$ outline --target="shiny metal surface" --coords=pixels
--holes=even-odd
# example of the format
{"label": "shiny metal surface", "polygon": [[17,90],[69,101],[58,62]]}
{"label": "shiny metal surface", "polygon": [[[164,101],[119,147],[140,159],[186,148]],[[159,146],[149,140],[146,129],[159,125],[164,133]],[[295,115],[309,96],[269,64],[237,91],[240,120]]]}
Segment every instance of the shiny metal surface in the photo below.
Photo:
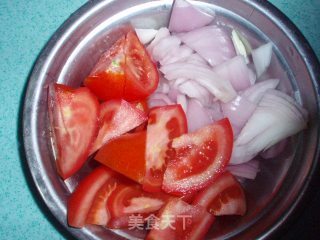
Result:
{"label": "shiny metal surface", "polygon": [[[319,170],[319,125],[320,121],[319,94],[320,65],[310,47],[302,35],[290,21],[271,5],[264,1],[247,0],[243,1],[235,0],[208,0],[194,3],[209,12],[215,10],[217,14],[217,20],[241,29],[256,44],[269,40],[276,45],[275,53],[271,69],[273,73],[281,76],[282,80],[281,87],[291,94],[307,108],[310,114],[309,128],[298,136],[292,139],[292,143],[285,153],[275,159],[263,162],[261,172],[255,181],[247,181],[245,185],[248,198],[249,211],[245,217],[223,219],[217,222],[208,235],[209,239],[213,238],[222,239],[235,237],[241,239],[266,238],[276,231],[289,217],[305,195],[308,186],[316,170]],[[163,0],[159,1],[136,0],[124,1],[110,0],[106,1],[90,1],[75,13],[71,17],[55,34],[40,55],[31,75],[25,100],[23,121],[25,150],[30,170],[36,185],[43,199],[56,218],[78,239],[143,239],[143,233],[126,231],[111,231],[101,227],[90,226],[83,229],[75,229],[67,227],[66,216],[66,204],[68,196],[78,181],[88,170],[89,166],[85,166],[78,175],[65,182],[60,179],[56,172],[53,153],[48,129],[47,102],[47,87],[50,82],[56,81],[73,86],[79,86],[102,52],[111,46],[114,41],[127,30],[128,22],[137,27],[151,27],[156,28],[167,24],[172,1]]]}

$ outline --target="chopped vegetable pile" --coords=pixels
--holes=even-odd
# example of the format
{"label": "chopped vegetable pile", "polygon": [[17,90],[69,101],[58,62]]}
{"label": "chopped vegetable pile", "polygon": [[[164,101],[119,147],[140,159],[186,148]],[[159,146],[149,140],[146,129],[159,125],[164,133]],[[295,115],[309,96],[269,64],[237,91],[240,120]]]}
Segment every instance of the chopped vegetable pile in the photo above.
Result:
{"label": "chopped vegetable pile", "polygon": [[102,55],[81,87],[76,89],[56,83],[50,84],[48,94],[49,114],[56,158],[57,170],[62,179],[67,179],[79,171],[86,161],[94,161],[100,164],[80,182],[68,199],[68,224],[72,227],[81,228],[88,224],[100,225],[109,228],[122,228],[148,230],[147,239],[203,239],[217,217],[227,215],[246,215],[246,194],[237,178],[254,179],[259,171],[259,162],[255,157],[271,158],[280,153],[287,143],[287,138],[306,128],[308,112],[290,96],[277,89],[280,79],[261,79],[272,61],[273,45],[269,42],[253,50],[245,35],[237,30],[224,27],[214,22],[216,16],[204,12],[184,0],[176,0],[173,6],[169,26],[158,29],[132,29],[118,40]]}

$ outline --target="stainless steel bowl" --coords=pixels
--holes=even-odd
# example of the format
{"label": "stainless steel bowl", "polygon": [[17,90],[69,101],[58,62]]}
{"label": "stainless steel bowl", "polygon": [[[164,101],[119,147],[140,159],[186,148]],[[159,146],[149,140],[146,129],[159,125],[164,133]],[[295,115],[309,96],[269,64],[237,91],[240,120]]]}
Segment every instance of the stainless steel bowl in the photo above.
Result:
{"label": "stainless steel bowl", "polygon": [[[313,176],[318,168],[319,150],[319,124],[320,120],[319,107],[319,85],[317,81],[320,77],[320,66],[313,52],[303,36],[289,20],[273,6],[265,1],[243,0],[207,0],[194,3],[208,12],[216,11],[218,20],[223,22],[229,26],[234,26],[247,34],[257,44],[264,41],[272,41],[276,47],[271,71],[282,78],[282,88],[288,91],[307,108],[310,114],[309,128],[293,139],[291,145],[284,154],[275,159],[263,162],[261,171],[255,181],[246,181],[245,188],[247,193],[249,210],[246,216],[239,218],[227,218],[218,221],[208,235],[209,239],[213,238],[222,239],[235,237],[241,239],[267,238],[283,225],[292,214],[302,200]],[[24,140],[26,154],[28,162],[35,184],[43,199],[54,215],[69,232],[79,239],[121,239],[125,238],[138,239],[143,237],[143,233],[117,230],[113,231],[101,227],[91,226],[81,229],[69,228],[66,221],[66,203],[70,193],[87,168],[82,169],[82,173],[72,178],[65,183],[57,176],[48,128],[47,103],[47,87],[49,83],[57,81],[72,86],[79,86],[102,52],[111,46],[114,41],[127,30],[127,24],[130,23],[137,27],[151,27],[156,28],[167,25],[172,1],[163,0],[159,1],[136,0],[124,1],[109,0],[107,1],[90,1],[72,15],[54,35],[42,52],[34,68],[30,78],[25,100],[23,120]]]}

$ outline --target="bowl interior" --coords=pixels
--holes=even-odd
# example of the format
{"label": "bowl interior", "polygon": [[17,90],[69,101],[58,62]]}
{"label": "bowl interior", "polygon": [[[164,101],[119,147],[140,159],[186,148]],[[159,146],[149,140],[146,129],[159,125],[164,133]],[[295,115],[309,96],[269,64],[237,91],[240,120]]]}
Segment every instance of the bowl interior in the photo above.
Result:
{"label": "bowl interior", "polygon": [[[261,170],[256,179],[243,182],[248,200],[248,213],[243,217],[224,217],[218,219],[208,235],[209,238],[223,239],[235,236],[245,239],[266,235],[271,228],[279,224],[279,219],[284,219],[305,184],[305,179],[309,175],[314,163],[318,136],[318,115],[317,94],[305,60],[299,49],[289,34],[290,30],[266,8],[251,1],[227,0],[197,2],[194,3],[209,13],[216,12],[216,23],[222,25],[227,29],[236,28],[245,34],[254,47],[271,40],[275,46],[270,69],[261,79],[281,78],[280,88],[294,97],[308,109],[310,116],[309,129],[290,139],[290,143],[284,152],[276,158],[261,162]],[[76,87],[81,85],[84,79],[89,73],[101,54],[107,49],[123,34],[129,29],[129,25],[140,28],[158,28],[167,25],[169,18],[172,1],[110,1],[89,3],[75,14],[55,35],[44,51],[36,65],[30,80],[25,106],[25,116],[27,124],[25,129],[26,149],[30,167],[38,188],[49,207],[58,219],[66,226],[66,204],[68,196],[82,177],[86,175],[96,163],[89,161],[77,175],[64,182],[57,176],[49,131],[49,125],[47,113],[47,87],[50,82],[57,82]],[[120,236],[130,238],[143,238],[144,233],[140,231],[131,231],[121,230],[111,231],[101,227],[89,226],[81,230],[69,229],[76,237],[83,239],[116,239]]]}

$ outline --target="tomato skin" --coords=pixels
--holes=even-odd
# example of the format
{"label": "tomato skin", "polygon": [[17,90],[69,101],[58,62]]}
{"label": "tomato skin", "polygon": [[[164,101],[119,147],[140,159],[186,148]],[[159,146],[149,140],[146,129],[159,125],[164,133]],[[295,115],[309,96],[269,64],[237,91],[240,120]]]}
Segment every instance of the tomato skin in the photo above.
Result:
{"label": "tomato skin", "polygon": [[216,216],[227,215],[244,215],[246,212],[246,200],[244,192],[239,182],[235,178],[232,174],[226,171],[220,176],[209,186],[198,194],[194,200],[193,204],[202,206],[206,208],[208,212]]}
{"label": "tomato skin", "polygon": [[137,182],[141,183],[145,175],[145,158],[146,136],[146,131],[141,132],[126,134],[114,139],[106,144],[99,150],[95,156],[95,160],[112,169]]}
{"label": "tomato skin", "polygon": [[147,115],[142,111],[134,105],[124,100],[120,99],[117,99],[104,102],[100,105],[99,126],[99,132],[97,137],[95,140],[90,152],[93,153],[109,141],[139,126],[147,120]]}
{"label": "tomato skin", "polygon": [[150,231],[145,240],[198,240],[203,239],[210,228],[215,219],[215,217],[206,212],[204,208],[200,206],[194,206],[190,205],[179,199],[173,198],[161,209],[158,216],[157,223],[158,228],[155,228]]}
{"label": "tomato skin", "polygon": [[228,119],[223,119],[215,123],[200,129],[195,132],[186,134],[174,139],[172,143],[173,153],[170,158],[164,176],[162,188],[165,192],[179,196],[187,194],[191,194],[204,188],[216,179],[219,175],[223,173],[230,159],[233,145],[233,135],[231,126]]}
{"label": "tomato skin", "polygon": [[97,134],[98,128],[98,124],[99,104],[95,96],[91,93],[89,89],[85,87],[74,89],[57,83],[49,85],[48,102],[49,116],[54,140],[57,168],[59,174],[63,179],[67,179],[80,169],[88,157],[90,148],[93,141]]}
{"label": "tomato skin", "polygon": [[140,100],[148,97],[157,87],[159,80],[158,70],[144,47],[140,42],[134,30],[130,30],[126,35],[122,37],[107,51],[102,55],[90,74],[84,81],[84,85],[91,89],[98,98],[105,101],[113,99],[124,99],[128,101]]}
{"label": "tomato skin", "polygon": [[149,118],[147,128],[146,165],[146,175],[143,184],[143,190],[150,192],[157,192],[161,191],[161,187],[163,180],[163,175],[165,170],[168,157],[171,150],[171,143],[173,139],[187,132],[187,122],[186,117],[181,105],[170,105],[168,106],[156,107],[151,109],[149,113]]}
{"label": "tomato skin", "polygon": [[73,227],[77,228],[81,228],[85,225],[87,216],[89,212],[96,195],[99,190],[105,183],[109,179],[113,177],[114,173],[110,170],[102,166],[93,170],[87,177],[82,180],[71,195],[68,200],[67,212],[68,224]]}

